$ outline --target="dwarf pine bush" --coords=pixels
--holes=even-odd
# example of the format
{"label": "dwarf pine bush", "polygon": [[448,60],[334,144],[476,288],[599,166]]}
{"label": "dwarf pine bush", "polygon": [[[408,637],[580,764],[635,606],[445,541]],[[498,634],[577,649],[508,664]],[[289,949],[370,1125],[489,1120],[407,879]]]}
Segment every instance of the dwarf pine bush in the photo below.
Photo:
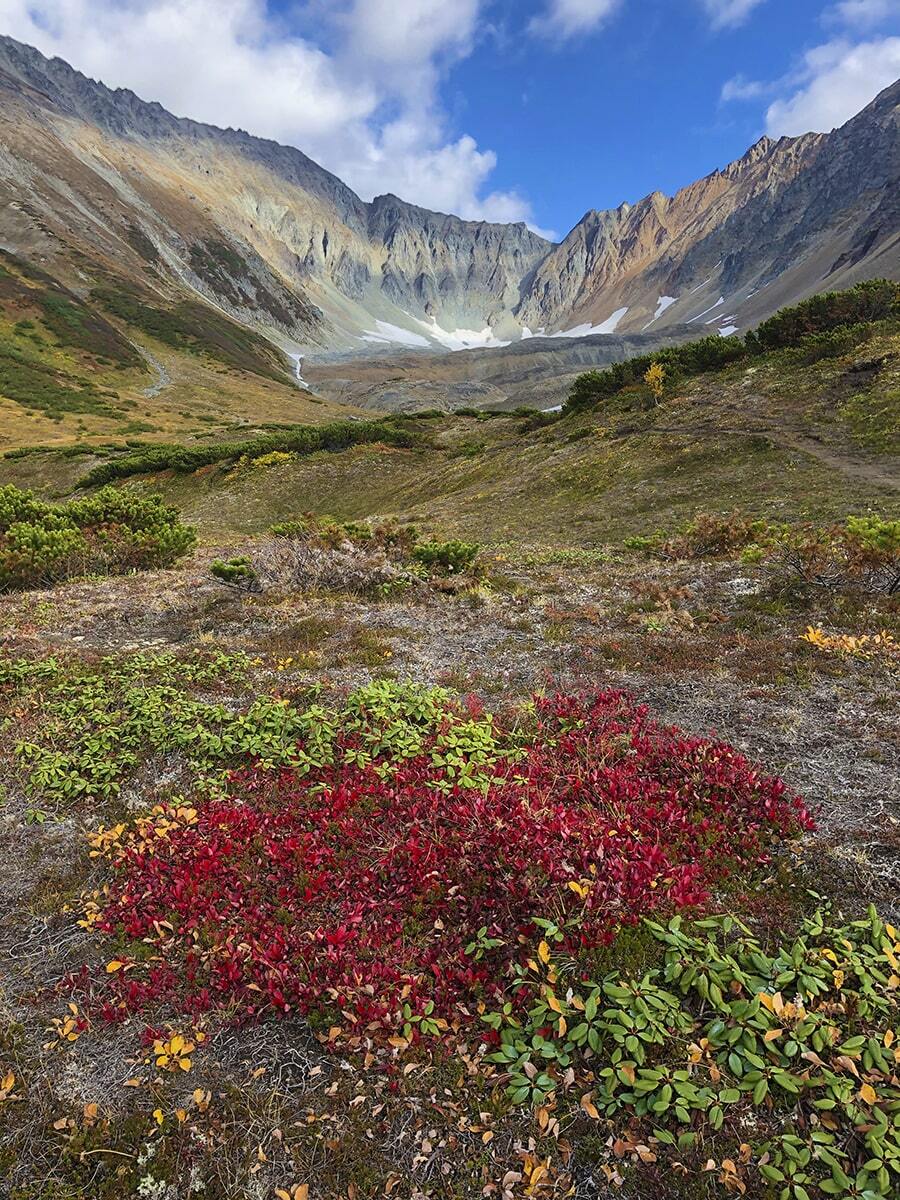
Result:
{"label": "dwarf pine bush", "polygon": [[9,485],[0,488],[0,591],[42,586],[83,573],[117,573],[169,565],[194,544],[195,532],[180,522],[179,513],[156,496],[147,497],[107,487],[96,494],[59,505],[42,502],[31,493]]}

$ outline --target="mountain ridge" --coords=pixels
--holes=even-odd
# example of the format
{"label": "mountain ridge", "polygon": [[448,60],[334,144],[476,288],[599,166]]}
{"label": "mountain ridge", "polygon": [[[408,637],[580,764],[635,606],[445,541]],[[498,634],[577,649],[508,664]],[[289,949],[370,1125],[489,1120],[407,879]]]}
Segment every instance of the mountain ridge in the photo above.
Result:
{"label": "mountain ridge", "polygon": [[111,89],[11,38],[0,37],[0,237],[14,252],[36,257],[69,284],[115,280],[167,301],[187,290],[293,348],[356,353],[489,347],[541,333],[553,336],[675,330],[692,323],[702,332],[746,329],[776,308],[823,287],[844,286],[870,274],[900,274],[900,213],[894,195],[900,182],[900,82],[889,87],[856,117],[831,133],[760,139],[739,158],[668,196],[658,191],[608,210],[590,209],[559,243],[551,243],[524,225],[468,221],[414,205],[389,192],[367,201],[298,148],[179,116],[127,89]]}

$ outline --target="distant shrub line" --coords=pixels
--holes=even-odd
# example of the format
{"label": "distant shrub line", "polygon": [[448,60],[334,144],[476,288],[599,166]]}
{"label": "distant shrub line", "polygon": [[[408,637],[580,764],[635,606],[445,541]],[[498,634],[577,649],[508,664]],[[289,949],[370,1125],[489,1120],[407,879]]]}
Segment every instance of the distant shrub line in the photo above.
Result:
{"label": "distant shrub line", "polygon": [[720,370],[734,362],[775,350],[797,350],[808,363],[846,353],[873,336],[873,322],[900,319],[900,284],[887,280],[870,280],[846,291],[824,293],[780,311],[742,338],[714,335],[613,364],[602,371],[592,370],[577,377],[564,407],[566,413],[587,411],[631,385],[645,382],[649,373],[657,366],[663,367],[669,389],[682,377],[689,377]]}
{"label": "distant shrub line", "polygon": [[378,421],[364,422],[342,421],[319,426],[300,426],[241,442],[231,442],[200,446],[184,446],[173,444],[154,444],[94,467],[79,482],[79,486],[85,488],[103,485],[117,479],[167,470],[188,473],[205,466],[242,458],[252,459],[277,451],[306,455],[321,451],[336,452],[361,444],[380,442],[399,447],[409,447],[415,443],[411,434],[390,424]]}

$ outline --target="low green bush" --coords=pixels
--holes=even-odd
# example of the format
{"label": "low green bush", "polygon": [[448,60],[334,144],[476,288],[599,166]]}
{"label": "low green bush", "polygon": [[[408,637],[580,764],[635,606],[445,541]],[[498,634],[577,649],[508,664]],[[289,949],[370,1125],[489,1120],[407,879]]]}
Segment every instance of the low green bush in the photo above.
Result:
{"label": "low green bush", "polygon": [[636,978],[615,973],[587,979],[562,955],[558,964],[550,944],[563,938],[551,921],[537,921],[545,939],[535,961],[517,969],[516,999],[484,1018],[500,1039],[490,1058],[507,1074],[509,1098],[516,1104],[543,1104],[552,1093],[561,1098],[564,1080],[592,1080],[580,1106],[597,1120],[609,1118],[618,1129],[625,1121],[663,1157],[720,1161],[727,1193],[769,1194],[782,1200],[818,1200],[827,1196],[883,1200],[900,1192],[900,1085],[897,1074],[900,1009],[900,944],[897,931],[870,909],[867,918],[839,925],[823,910],[805,920],[797,936],[769,949],[734,917],[713,917],[688,924],[676,915],[666,926],[645,919],[642,927],[658,944],[657,964]]}
{"label": "low green bush", "polygon": [[457,540],[442,542],[433,541],[419,544],[412,550],[412,559],[431,571],[435,571],[446,574],[462,574],[472,569],[480,549],[478,544],[467,543]]}
{"label": "low green bush", "polygon": [[178,512],[156,496],[145,497],[108,487],[93,495],[58,505],[42,502],[31,493],[9,485],[0,488],[0,591],[43,586],[64,578],[87,573],[118,573],[170,564],[194,544],[194,530],[180,523]]}
{"label": "low green bush", "polygon": [[847,353],[873,336],[875,322],[900,320],[900,284],[884,279],[867,281],[843,292],[822,293],[794,306],[783,309],[743,338],[714,335],[614,364],[602,371],[594,370],[586,372],[576,378],[564,407],[564,413],[587,411],[630,386],[643,383],[649,370],[657,364],[665,369],[665,390],[669,394],[683,378],[723,369],[732,363],[773,350],[796,349],[804,361],[809,363]]}
{"label": "low green bush", "polygon": [[232,557],[228,560],[214,560],[210,568],[211,574],[222,583],[242,591],[253,591],[258,585],[257,573],[248,557]]}

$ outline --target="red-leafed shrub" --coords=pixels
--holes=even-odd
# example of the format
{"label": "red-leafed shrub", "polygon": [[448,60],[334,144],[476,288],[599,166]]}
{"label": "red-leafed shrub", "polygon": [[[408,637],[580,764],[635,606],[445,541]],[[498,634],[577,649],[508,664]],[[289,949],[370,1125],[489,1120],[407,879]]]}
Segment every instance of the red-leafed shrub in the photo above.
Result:
{"label": "red-leafed shrub", "polygon": [[110,879],[89,910],[89,924],[103,932],[142,942],[140,955],[116,954],[107,1016],[137,1011],[164,997],[188,1015],[208,1011],[241,1017],[296,1010],[357,1031],[397,1032],[400,1027],[434,1031],[464,1020],[479,1000],[497,1001],[514,963],[534,953],[536,917],[552,919],[572,951],[607,942],[619,926],[655,910],[701,904],[730,873],[763,862],[773,841],[812,826],[809,813],[780,780],[762,775],[735,749],[658,725],[627,695],[610,691],[586,699],[562,695],[537,702],[535,733],[526,746],[489,759],[482,784],[462,786],[442,747],[453,744],[452,718],[410,756],[362,753],[359,733],[337,733],[332,761],[316,772],[246,770],[232,776],[228,798],[202,799],[195,808],[161,811],[96,843],[109,854]]}

